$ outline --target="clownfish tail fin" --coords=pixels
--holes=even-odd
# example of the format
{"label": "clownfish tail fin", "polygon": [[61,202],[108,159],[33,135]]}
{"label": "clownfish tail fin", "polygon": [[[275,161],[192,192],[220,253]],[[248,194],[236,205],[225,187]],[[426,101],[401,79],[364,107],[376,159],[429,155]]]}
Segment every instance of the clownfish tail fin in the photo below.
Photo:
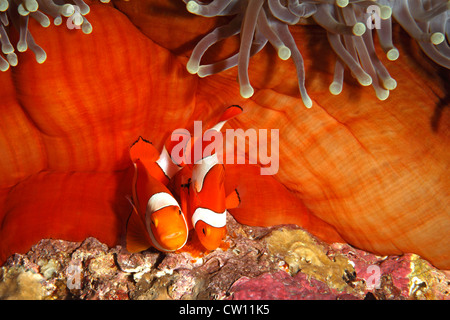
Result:
{"label": "clownfish tail fin", "polygon": [[137,210],[130,197],[126,197],[132,206],[132,211],[127,221],[126,228],[126,245],[127,251],[131,253],[135,253],[143,251],[147,249],[152,246],[151,241],[149,238],[146,228]]}
{"label": "clownfish tail fin", "polygon": [[144,162],[148,161],[151,162],[155,162],[159,157],[159,153],[156,149],[151,142],[145,139],[141,136],[139,136],[139,138],[131,145],[130,150],[130,156],[132,161],[135,162],[139,159]]}
{"label": "clownfish tail fin", "polygon": [[226,198],[226,208],[228,209],[232,209],[236,208],[241,204],[241,200],[238,192],[237,189],[234,189]]}

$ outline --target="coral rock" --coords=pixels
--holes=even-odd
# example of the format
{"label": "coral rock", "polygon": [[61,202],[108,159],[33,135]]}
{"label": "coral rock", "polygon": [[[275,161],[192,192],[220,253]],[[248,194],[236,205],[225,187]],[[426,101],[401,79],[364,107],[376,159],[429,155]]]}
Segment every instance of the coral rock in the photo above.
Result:
{"label": "coral rock", "polygon": [[301,229],[291,226],[264,228],[240,225],[228,214],[228,235],[226,241],[228,245],[210,252],[185,251],[165,254],[152,249],[139,253],[130,254],[120,246],[110,248],[93,237],[81,242],[72,242],[57,240],[42,240],[27,253],[12,255],[0,270],[0,299],[99,299],[104,300],[121,299],[147,300],[176,299],[363,299],[367,298],[384,299],[450,299],[450,275],[437,269],[416,255],[381,257],[353,248],[346,244],[327,245]]}

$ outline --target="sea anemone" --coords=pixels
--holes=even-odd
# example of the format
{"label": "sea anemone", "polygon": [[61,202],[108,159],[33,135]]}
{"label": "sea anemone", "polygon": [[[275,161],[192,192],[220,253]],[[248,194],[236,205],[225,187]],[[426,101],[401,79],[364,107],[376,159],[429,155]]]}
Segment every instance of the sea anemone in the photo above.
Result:
{"label": "sea anemone", "polygon": [[[65,1],[63,0],[0,0],[0,36],[1,50],[6,59],[0,55],[0,71],[4,71],[8,70],[9,66],[16,66],[19,62],[13,46],[10,41],[8,35],[11,21],[15,29],[19,31],[19,39],[16,46],[17,51],[24,52],[29,48],[35,53],[37,63],[43,63],[47,57],[46,52],[35,42],[33,37],[28,29],[29,17],[34,19],[43,27],[51,26],[49,16],[51,16],[55,25],[62,25],[63,17],[67,17],[67,27],[71,29],[80,29],[86,34],[91,33],[93,28],[85,16],[89,13],[90,9],[88,5],[82,0]],[[108,3],[111,0],[99,0],[104,3]]]}
{"label": "sea anemone", "polygon": [[[440,268],[449,269],[449,237],[448,200],[449,181],[446,177],[450,155],[448,151],[449,120],[446,79],[439,76],[438,68],[410,50],[411,41],[407,36],[396,44],[401,56],[395,63],[388,62],[389,71],[399,84],[388,100],[380,103],[368,88],[350,85],[338,96],[329,95],[323,76],[332,80],[333,65],[328,64],[335,53],[322,49],[328,45],[321,27],[290,27],[294,38],[301,49],[308,76],[308,89],[315,106],[312,110],[298,107],[296,70],[288,70],[292,62],[277,61],[276,67],[283,65],[268,82],[253,83],[258,89],[250,100],[240,97],[238,83],[234,80],[238,68],[202,79],[188,73],[185,68],[192,42],[212,26],[216,21],[189,14],[182,1],[152,0],[118,1],[115,6],[124,10],[120,12],[109,5],[84,1],[92,7],[88,17],[95,29],[89,37],[63,26],[43,28],[33,20],[28,29],[49,55],[44,65],[37,64],[31,52],[19,55],[20,65],[0,74],[0,209],[0,264],[15,252],[27,252],[34,243],[47,238],[81,241],[92,235],[110,247],[119,244],[131,209],[126,197],[131,191],[129,147],[139,136],[148,137],[159,150],[173,130],[192,124],[194,120],[213,121],[231,104],[240,104],[246,111],[227,125],[235,129],[279,128],[279,172],[271,180],[280,192],[267,196],[248,212],[229,212],[252,223],[272,223],[274,218],[281,218],[276,202],[290,199],[289,216],[297,213],[301,201],[313,216],[334,227],[346,242],[355,247],[382,255],[415,252]],[[267,184],[253,182],[261,176],[249,178],[249,169],[235,169],[235,175],[257,191],[260,197],[268,192]],[[265,78],[274,67],[252,63],[249,69],[256,78]],[[264,49],[254,60],[266,61],[273,53]],[[15,44],[18,33],[11,27],[10,39]],[[227,55],[233,47],[215,47]],[[232,184],[231,169],[227,169],[227,181]],[[394,35],[401,29],[395,26]]]}
{"label": "sea anemone", "polygon": [[[348,0],[214,0],[206,4],[196,0],[184,0],[188,11],[194,14],[206,17],[223,16],[234,16],[228,24],[217,28],[207,35],[196,45],[187,65],[187,70],[202,77],[221,72],[237,65],[240,94],[246,99],[255,93],[248,76],[249,58],[257,53],[269,42],[276,50],[280,59],[286,60],[292,56],[296,69],[299,89],[304,105],[309,108],[313,105],[305,86],[305,70],[302,56],[288,27],[300,23],[308,23],[311,19],[327,31],[329,43],[337,55],[334,77],[329,89],[332,94],[336,95],[342,92],[344,68],[348,67],[353,75],[362,86],[372,85],[378,99],[385,100],[397,84],[376,54],[371,30],[375,29],[381,46],[389,60],[396,60],[400,54],[393,44],[391,29],[392,15],[412,37],[417,40],[424,51],[433,61],[450,69],[450,49],[447,41],[450,34],[449,12],[450,1],[428,0],[378,0],[372,1]],[[202,65],[201,60],[208,48],[220,41],[240,33],[240,45],[239,52],[228,58],[211,64]]]}

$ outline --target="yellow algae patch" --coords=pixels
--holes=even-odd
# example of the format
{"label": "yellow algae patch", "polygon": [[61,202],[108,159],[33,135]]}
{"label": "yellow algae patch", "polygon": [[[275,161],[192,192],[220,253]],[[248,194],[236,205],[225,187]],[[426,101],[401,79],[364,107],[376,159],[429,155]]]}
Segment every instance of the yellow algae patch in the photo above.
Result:
{"label": "yellow algae patch", "polygon": [[21,267],[14,267],[9,269],[1,268],[0,271],[0,300],[39,300],[44,299],[47,293],[42,284],[44,280],[43,276],[30,270],[25,270]]}
{"label": "yellow algae patch", "polygon": [[289,274],[294,275],[299,271],[327,284],[330,287],[341,291],[345,289],[351,289],[345,281],[343,277],[347,274],[352,274],[354,270],[348,259],[340,255],[335,255],[331,260],[326,254],[325,248],[321,245],[308,233],[300,229],[281,229],[273,232],[265,239],[270,253],[274,256],[281,258],[289,265]]}
{"label": "yellow algae patch", "polygon": [[432,267],[430,263],[415,254],[412,254],[410,264],[411,272],[408,277],[409,279],[409,294],[411,298],[422,300],[440,300],[449,299],[450,295],[450,279],[441,271]]}

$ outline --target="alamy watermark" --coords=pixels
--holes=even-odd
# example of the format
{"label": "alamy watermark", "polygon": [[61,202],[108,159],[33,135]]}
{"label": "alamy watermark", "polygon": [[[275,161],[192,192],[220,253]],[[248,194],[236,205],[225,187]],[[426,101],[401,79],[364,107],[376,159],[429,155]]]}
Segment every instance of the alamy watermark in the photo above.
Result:
{"label": "alamy watermark", "polygon": [[381,283],[381,270],[379,266],[375,265],[369,265],[367,269],[367,274],[371,274],[365,279],[366,284],[366,288],[369,290],[380,289]]}
{"label": "alamy watermark", "polygon": [[76,29],[81,29],[81,25],[83,22],[83,18],[81,12],[81,10],[79,6],[73,5],[74,9],[74,13],[67,19],[66,24],[67,28],[71,30]]}
{"label": "alamy watermark", "polygon": [[366,12],[366,16],[367,16],[366,20],[366,24],[367,28],[371,30],[374,29],[380,29],[381,27],[381,10],[379,6],[377,5],[371,5],[367,7]]}
{"label": "alamy watermark", "polygon": [[[371,5],[366,8],[365,20],[367,28],[371,30],[374,29],[381,29],[381,8],[377,5]],[[81,13],[80,7],[76,5],[73,5],[74,13],[67,19],[66,24],[67,28],[71,30],[76,29],[80,29],[83,22],[83,17]]]}
{"label": "alamy watermark", "polygon": [[[214,154],[216,154],[220,164],[245,164],[248,159],[248,164],[257,164],[261,165],[260,171],[261,175],[273,175],[277,173],[279,168],[279,129],[248,129],[244,131],[243,129],[225,129],[225,138],[222,132],[210,129],[203,134],[202,121],[194,121],[193,138],[187,129],[178,129],[173,132],[171,136],[171,142],[179,142],[171,149],[171,156],[174,161],[178,163],[201,163],[202,159]],[[195,142],[192,148],[187,148],[192,138]]]}
{"label": "alamy watermark", "polygon": [[69,290],[74,289],[81,289],[81,285],[82,269],[81,262],[77,260],[73,261],[75,262],[71,262],[68,266],[66,271],[67,279],[66,285]]}

